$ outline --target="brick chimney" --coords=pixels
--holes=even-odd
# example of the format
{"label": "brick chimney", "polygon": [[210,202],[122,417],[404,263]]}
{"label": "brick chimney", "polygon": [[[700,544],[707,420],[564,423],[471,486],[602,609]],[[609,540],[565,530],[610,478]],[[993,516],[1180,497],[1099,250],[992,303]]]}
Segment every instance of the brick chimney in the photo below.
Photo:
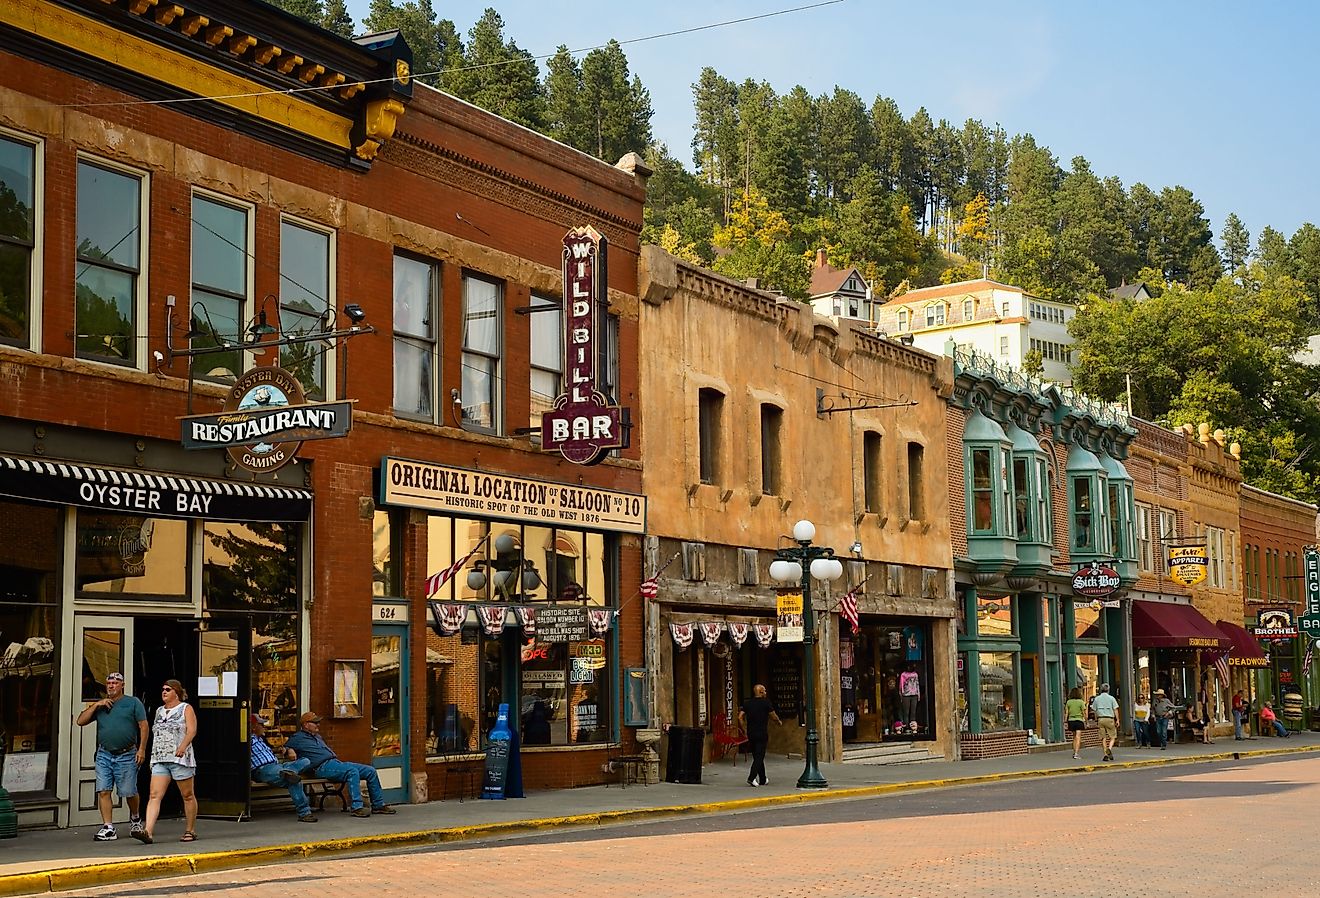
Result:
{"label": "brick chimney", "polygon": [[826,249],[822,247],[823,248],[818,248],[815,261],[815,268],[820,269],[827,267]]}

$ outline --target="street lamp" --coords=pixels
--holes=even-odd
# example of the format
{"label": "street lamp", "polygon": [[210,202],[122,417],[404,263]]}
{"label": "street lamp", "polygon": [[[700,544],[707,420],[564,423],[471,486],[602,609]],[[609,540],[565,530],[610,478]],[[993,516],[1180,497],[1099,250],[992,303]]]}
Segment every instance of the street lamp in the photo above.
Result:
{"label": "street lamp", "polygon": [[812,578],[829,581],[837,580],[843,574],[843,566],[834,556],[834,549],[811,545],[817,530],[810,521],[800,520],[793,527],[793,539],[799,547],[778,549],[770,566],[770,576],[780,583],[800,585],[803,603],[804,660],[803,667],[806,682],[805,711],[807,722],[805,768],[797,783],[798,788],[825,788],[828,784],[817,766],[817,753],[819,740],[816,717],[815,686],[816,669],[814,619],[810,588]]}

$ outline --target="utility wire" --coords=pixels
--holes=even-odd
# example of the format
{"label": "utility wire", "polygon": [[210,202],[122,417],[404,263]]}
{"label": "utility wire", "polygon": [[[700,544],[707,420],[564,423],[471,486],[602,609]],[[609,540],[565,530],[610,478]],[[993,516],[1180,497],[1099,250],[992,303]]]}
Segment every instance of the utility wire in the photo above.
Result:
{"label": "utility wire", "polygon": [[[156,105],[163,106],[189,103],[246,99],[274,95],[291,95],[336,90],[356,85],[364,86],[382,83],[392,83],[396,78],[388,77],[322,86],[318,85],[283,89],[273,89],[234,94],[106,102],[22,105],[8,108],[42,108],[83,109]],[[845,2],[845,0],[819,0],[819,2],[713,23],[617,41],[620,46],[640,43],[680,36],[812,10]],[[459,73],[547,59],[558,54],[550,53],[521,55],[515,58],[425,72],[412,73],[413,78],[439,77]],[[575,55],[606,48],[607,43],[568,51]]]}

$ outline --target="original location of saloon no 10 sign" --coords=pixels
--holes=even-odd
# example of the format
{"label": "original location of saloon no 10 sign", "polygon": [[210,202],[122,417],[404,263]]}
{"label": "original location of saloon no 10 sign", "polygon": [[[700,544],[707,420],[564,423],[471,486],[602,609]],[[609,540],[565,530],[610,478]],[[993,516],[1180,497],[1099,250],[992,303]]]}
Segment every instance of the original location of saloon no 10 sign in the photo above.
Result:
{"label": "original location of saloon no 10 sign", "polygon": [[565,327],[565,390],[542,416],[542,448],[546,451],[559,451],[567,461],[582,465],[595,465],[603,459],[608,450],[628,446],[628,410],[613,404],[601,390],[598,379],[603,370],[603,357],[607,339],[604,310],[608,307],[607,288],[607,240],[592,227],[579,227],[569,231],[563,242],[564,319]]}

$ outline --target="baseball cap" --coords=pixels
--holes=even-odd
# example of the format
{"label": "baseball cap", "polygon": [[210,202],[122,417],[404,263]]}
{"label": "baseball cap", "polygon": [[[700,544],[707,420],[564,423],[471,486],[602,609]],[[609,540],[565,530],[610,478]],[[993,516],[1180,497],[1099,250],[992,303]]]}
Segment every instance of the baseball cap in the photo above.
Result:
{"label": "baseball cap", "polygon": [[112,681],[118,681],[122,682],[126,679],[123,674],[118,672],[114,672],[107,675],[106,680],[107,682]]}
{"label": "baseball cap", "polygon": [[304,724],[310,722],[314,722],[319,723],[322,719],[322,717],[314,712],[309,711],[303,714],[300,719],[300,724]]}

